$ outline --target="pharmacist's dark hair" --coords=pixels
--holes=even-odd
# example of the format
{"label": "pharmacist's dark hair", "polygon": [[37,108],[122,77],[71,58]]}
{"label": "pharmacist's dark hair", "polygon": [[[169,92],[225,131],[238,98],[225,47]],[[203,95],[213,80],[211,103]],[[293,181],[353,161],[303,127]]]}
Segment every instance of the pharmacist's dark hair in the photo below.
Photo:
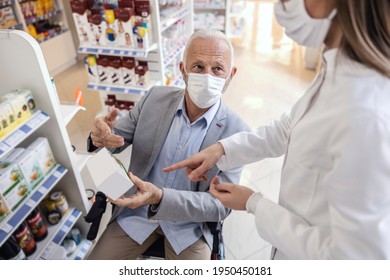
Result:
{"label": "pharmacist's dark hair", "polygon": [[197,39],[205,39],[203,40],[211,39],[215,39],[220,40],[224,42],[228,45],[230,51],[231,59],[231,70],[234,66],[234,49],[231,42],[230,41],[226,35],[222,32],[217,30],[209,29],[200,29],[193,33],[192,35],[187,42],[186,46],[183,53],[183,60],[182,60],[185,66],[186,59],[187,57],[188,49],[192,42]]}
{"label": "pharmacist's dark hair", "polygon": [[390,0],[338,0],[336,5],[339,22],[343,35],[340,48],[344,53],[352,59],[374,69],[384,75],[390,78]]}

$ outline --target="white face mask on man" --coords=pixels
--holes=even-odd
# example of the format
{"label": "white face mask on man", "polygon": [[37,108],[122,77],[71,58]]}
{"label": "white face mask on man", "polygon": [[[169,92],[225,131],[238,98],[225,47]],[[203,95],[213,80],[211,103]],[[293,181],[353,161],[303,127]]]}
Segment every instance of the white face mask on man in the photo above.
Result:
{"label": "white face mask on man", "polygon": [[312,18],[306,10],[304,0],[290,0],[283,3],[279,2],[275,3],[274,10],[276,18],[279,24],[285,28],[286,35],[299,44],[304,46],[318,49],[321,47],[329,30],[332,20],[336,14],[336,9],[333,10],[327,18],[321,19]]}
{"label": "white face mask on man", "polygon": [[213,106],[221,97],[226,87],[225,85],[228,80],[223,78],[218,77],[208,74],[188,73],[187,76],[188,77],[187,84],[187,90],[191,99],[197,107],[204,109]]}

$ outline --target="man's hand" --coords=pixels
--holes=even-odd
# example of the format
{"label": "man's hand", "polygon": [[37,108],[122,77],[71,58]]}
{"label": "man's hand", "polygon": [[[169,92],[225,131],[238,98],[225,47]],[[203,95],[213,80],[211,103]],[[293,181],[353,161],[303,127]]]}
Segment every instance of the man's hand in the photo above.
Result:
{"label": "man's hand", "polygon": [[91,132],[91,137],[93,145],[97,147],[116,148],[120,147],[124,145],[124,141],[123,137],[116,135],[112,133],[112,128],[113,130],[118,114],[118,109],[113,109],[106,115],[95,120]]}
{"label": "man's hand", "polygon": [[168,172],[178,169],[186,167],[186,175],[191,181],[196,182],[203,180],[208,181],[205,175],[212,168],[213,168],[220,158],[224,153],[224,149],[221,143],[217,143],[205,149],[198,153],[193,155],[189,158],[177,163],[163,169],[163,171]]}
{"label": "man's hand", "polygon": [[238,210],[246,210],[246,204],[249,198],[254,191],[246,187],[230,183],[218,183],[218,178],[216,175],[211,182],[210,187],[210,193],[216,198],[227,208]]}
{"label": "man's hand", "polygon": [[161,200],[163,195],[163,191],[159,188],[149,182],[142,181],[141,179],[129,172],[130,179],[132,180],[134,184],[137,188],[137,191],[133,195],[126,197],[122,197],[116,200],[108,199],[113,203],[122,207],[127,207],[133,209],[147,205],[154,205],[159,204]]}

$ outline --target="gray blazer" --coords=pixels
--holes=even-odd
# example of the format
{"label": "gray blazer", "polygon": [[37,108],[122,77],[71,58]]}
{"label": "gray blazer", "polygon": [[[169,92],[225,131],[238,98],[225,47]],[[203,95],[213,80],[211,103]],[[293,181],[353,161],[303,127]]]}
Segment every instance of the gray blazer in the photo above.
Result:
{"label": "gray blazer", "polygon": [[[118,120],[114,129],[115,133],[124,137],[125,145],[112,152],[120,152],[132,144],[132,152],[129,170],[143,180],[149,174],[163,145],[175,115],[179,103],[184,94],[184,90],[179,88],[159,86],[153,87],[131,111],[124,117]],[[230,212],[220,202],[207,192],[209,188],[209,182],[192,183],[192,191],[182,191],[164,188],[164,194],[158,212],[149,218],[174,221],[206,222],[214,222],[223,220]],[[220,106],[208,130],[201,146],[201,150],[215,143],[219,140],[241,131],[249,131],[249,127],[234,113],[221,102]],[[220,173],[219,168],[215,167],[206,174],[210,179],[219,173],[220,181],[239,183],[242,167]],[[211,235],[207,226],[201,225],[203,233],[210,246],[212,244]],[[110,222],[124,209],[116,206]]]}

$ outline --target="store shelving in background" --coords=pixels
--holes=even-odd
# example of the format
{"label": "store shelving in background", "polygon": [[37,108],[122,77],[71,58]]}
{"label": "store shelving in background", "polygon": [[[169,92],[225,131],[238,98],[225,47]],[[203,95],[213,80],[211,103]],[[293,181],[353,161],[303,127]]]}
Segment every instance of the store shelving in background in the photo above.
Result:
{"label": "store shelving in background", "polygon": [[40,44],[51,76],[53,76],[68,68],[76,62],[76,54],[73,40],[69,30],[66,18],[63,12],[63,1],[49,0],[0,0],[0,29],[14,29],[26,31],[35,38]]}
{"label": "store shelving in background", "polygon": [[244,11],[245,9],[245,2],[242,0],[194,0],[194,26],[195,30],[200,29],[214,29],[219,30],[225,33],[229,38],[233,38],[242,37],[242,33],[244,29],[245,25]]}
{"label": "store shelving in background", "polygon": [[[90,226],[81,217],[87,214],[91,206],[86,194],[77,159],[73,152],[66,128],[67,121],[62,113],[59,100],[48,71],[40,44],[32,37],[25,32],[14,30],[0,30],[0,60],[2,65],[0,72],[2,79],[0,86],[0,96],[17,89],[25,88],[31,90],[36,105],[40,110],[10,132],[0,140],[0,161],[5,160],[10,153],[12,149],[21,147],[26,148],[38,138],[46,138],[50,144],[50,148],[57,163],[49,174],[44,175],[42,180],[36,187],[32,188],[27,196],[6,213],[0,222],[0,246],[16,231],[18,227],[36,207],[42,208],[42,202],[47,199],[47,195],[53,192],[62,192],[67,201],[69,208],[56,225],[48,225],[48,235],[41,241],[37,242],[37,248],[34,254],[30,255],[27,259],[46,259],[42,256],[48,256],[52,244],[60,245],[73,227],[77,227],[80,231],[82,236],[86,236]],[[92,244],[87,241],[83,241],[84,246],[79,246],[79,252],[75,252],[75,258],[85,257]]]}
{"label": "store shelving in background", "polygon": [[[151,0],[118,1],[116,6],[102,6],[102,1],[96,0],[93,7],[99,8],[100,12],[93,10],[81,0],[70,2],[72,10],[73,22],[77,31],[79,43],[78,54],[85,54],[84,61],[89,77],[88,89],[99,91],[102,103],[103,113],[112,106],[119,108],[125,106],[124,110],[131,109],[125,105],[131,102],[138,102],[143,95],[153,86],[160,85],[182,86],[179,64],[185,43],[193,31],[193,19],[192,0],[161,1]],[[116,100],[122,103],[111,104],[107,97],[110,93],[116,95]],[[114,35],[106,37],[101,34],[108,30]],[[138,28],[141,21],[142,28]]]}

